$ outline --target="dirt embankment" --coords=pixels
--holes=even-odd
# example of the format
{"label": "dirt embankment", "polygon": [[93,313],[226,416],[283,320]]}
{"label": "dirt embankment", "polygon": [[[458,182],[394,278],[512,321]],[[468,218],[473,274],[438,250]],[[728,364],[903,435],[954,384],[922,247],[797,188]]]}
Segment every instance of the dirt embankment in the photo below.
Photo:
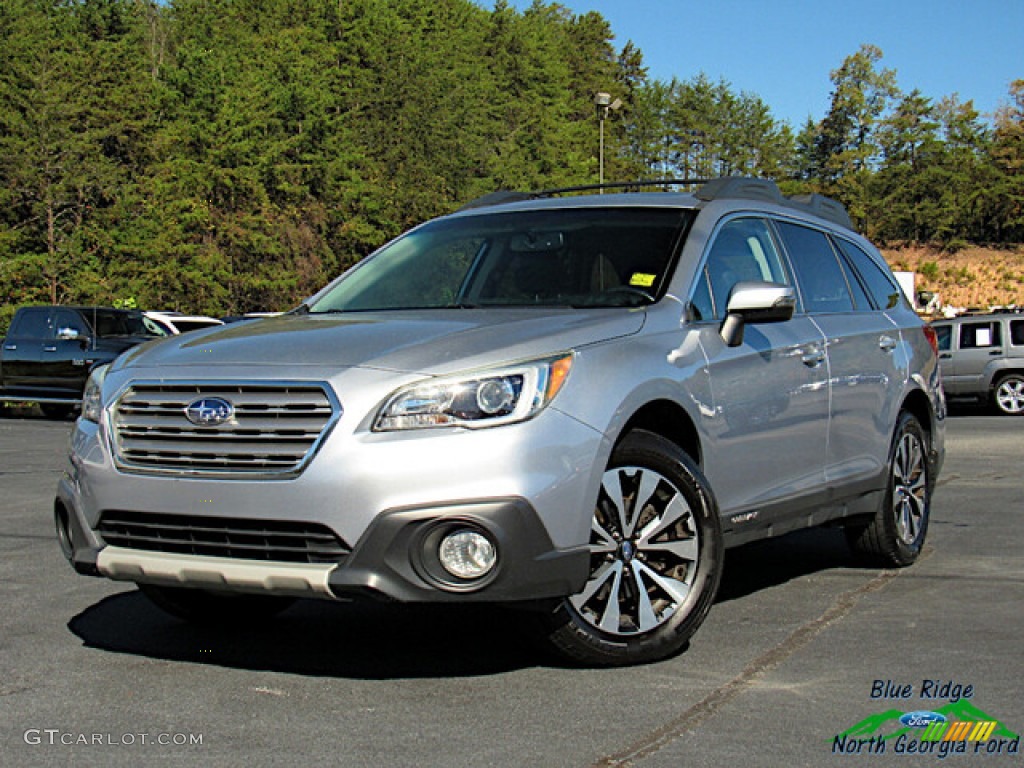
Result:
{"label": "dirt embankment", "polygon": [[895,270],[916,272],[916,290],[938,292],[943,305],[964,308],[988,308],[994,306],[1024,306],[1024,245],[1006,249],[996,249],[976,247],[967,248],[956,253],[948,253],[929,247],[914,246],[881,250],[891,266]]}

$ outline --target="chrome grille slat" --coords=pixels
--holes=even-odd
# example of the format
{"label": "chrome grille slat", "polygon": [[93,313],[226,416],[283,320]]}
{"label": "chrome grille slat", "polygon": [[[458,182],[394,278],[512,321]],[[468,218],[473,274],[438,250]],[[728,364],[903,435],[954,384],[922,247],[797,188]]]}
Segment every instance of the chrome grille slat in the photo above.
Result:
{"label": "chrome grille slat", "polygon": [[153,514],[122,511],[106,511],[101,517],[98,529],[105,542],[114,546],[143,550],[267,561],[314,563],[340,563],[349,553],[349,547],[327,527],[317,523],[253,520],[167,514]]}
{"label": "chrome grille slat", "polygon": [[[110,424],[116,461],[122,471],[197,476],[293,476],[301,471],[324,436],[340,415],[340,409],[326,385],[313,383],[252,384],[241,382],[198,382],[180,383],[134,382],[117,397],[110,409]],[[222,398],[234,407],[234,416],[227,423],[211,426],[194,424],[186,416],[186,409],[199,398]]]}

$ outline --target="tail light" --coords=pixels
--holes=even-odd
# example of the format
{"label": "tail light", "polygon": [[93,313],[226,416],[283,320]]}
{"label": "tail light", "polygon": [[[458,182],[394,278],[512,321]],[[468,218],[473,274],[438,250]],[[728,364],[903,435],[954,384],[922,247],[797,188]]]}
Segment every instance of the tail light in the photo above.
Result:
{"label": "tail light", "polygon": [[931,325],[924,325],[922,330],[927,340],[933,351],[937,356],[939,352],[938,345],[938,338],[936,330]]}

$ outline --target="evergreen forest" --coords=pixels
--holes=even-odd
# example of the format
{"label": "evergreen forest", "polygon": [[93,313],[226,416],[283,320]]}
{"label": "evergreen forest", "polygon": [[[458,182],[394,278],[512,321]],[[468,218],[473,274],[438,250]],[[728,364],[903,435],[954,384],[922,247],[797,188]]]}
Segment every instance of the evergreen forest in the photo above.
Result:
{"label": "evergreen forest", "polygon": [[[1024,79],[1009,84],[1005,103],[995,116],[980,115],[969,98],[902,90],[877,47],[838,53],[828,114],[797,127],[778,121],[761,98],[705,76],[666,82],[649,77],[639,47],[618,41],[605,18],[539,0],[522,13],[501,0],[489,6],[462,0],[5,0],[0,5],[0,332],[16,306],[31,303],[118,304],[219,315],[290,308],[403,229],[498,189],[540,189],[595,183],[599,175],[597,91],[611,94],[619,108],[603,112],[605,180],[653,180],[743,174],[775,179],[786,193],[820,192],[843,200],[860,230],[880,243],[928,243],[955,250],[968,244],[1007,245],[1024,241]],[[699,72],[701,62],[679,61],[679,68]]]}

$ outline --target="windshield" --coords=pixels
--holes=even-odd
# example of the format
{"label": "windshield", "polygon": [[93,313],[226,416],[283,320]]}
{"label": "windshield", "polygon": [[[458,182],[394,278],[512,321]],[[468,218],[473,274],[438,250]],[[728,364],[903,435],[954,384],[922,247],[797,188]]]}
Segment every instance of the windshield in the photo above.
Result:
{"label": "windshield", "polygon": [[663,287],[678,235],[691,214],[678,209],[608,208],[578,208],[540,211],[521,211],[468,216],[432,221],[388,245],[362,263],[310,307],[311,313],[330,312],[496,306],[549,306],[608,307],[637,306],[655,301]]}

